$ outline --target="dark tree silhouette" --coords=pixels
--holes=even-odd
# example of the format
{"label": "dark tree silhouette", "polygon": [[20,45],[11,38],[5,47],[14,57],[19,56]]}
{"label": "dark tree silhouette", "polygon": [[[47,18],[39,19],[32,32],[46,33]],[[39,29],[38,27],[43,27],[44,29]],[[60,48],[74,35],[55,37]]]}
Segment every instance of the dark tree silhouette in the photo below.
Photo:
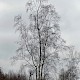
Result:
{"label": "dark tree silhouette", "polygon": [[2,69],[0,69],[0,80],[28,80],[28,77],[27,79],[26,75],[14,73],[10,72],[9,74],[3,73]]}

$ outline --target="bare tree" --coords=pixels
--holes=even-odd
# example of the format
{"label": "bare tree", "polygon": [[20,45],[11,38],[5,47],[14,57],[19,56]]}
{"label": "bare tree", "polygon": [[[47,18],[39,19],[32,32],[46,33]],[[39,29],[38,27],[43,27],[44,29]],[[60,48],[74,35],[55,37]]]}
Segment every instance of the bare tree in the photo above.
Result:
{"label": "bare tree", "polygon": [[52,66],[53,68],[56,63],[55,61],[57,61],[59,57],[58,54],[63,48],[64,50],[64,46],[65,42],[61,37],[59,24],[58,23],[60,18],[55,10],[54,6],[52,4],[48,4],[47,5],[46,0],[29,0],[26,5],[27,9],[27,14],[29,17],[28,16],[28,21],[26,23],[28,24],[24,24],[22,17],[22,16],[19,15],[15,17],[15,24],[16,28],[19,32],[20,34],[19,39],[20,39],[18,43],[19,44],[19,48],[17,50],[18,53],[17,56],[13,57],[15,61],[16,60],[21,59],[21,60],[25,60],[26,62],[27,63],[22,66],[28,66],[30,70],[34,72],[36,80],[39,80],[46,79],[46,75],[49,74],[49,70],[47,69],[50,69],[51,65],[54,65]]}
{"label": "bare tree", "polygon": [[73,66],[71,67],[66,71],[65,72],[63,68],[61,71],[61,72],[59,76],[59,80],[77,80],[78,78],[77,70],[76,66]]}
{"label": "bare tree", "polygon": [[[66,64],[65,65],[60,71],[62,72],[59,72],[59,80],[76,80],[80,79],[79,74],[80,73],[79,70],[80,72],[79,68],[80,58],[78,57],[80,57],[78,52],[76,51],[75,50],[74,46],[69,46],[69,51],[67,57],[67,58],[62,59],[62,64]],[[66,71],[66,69],[67,69],[67,70]]]}

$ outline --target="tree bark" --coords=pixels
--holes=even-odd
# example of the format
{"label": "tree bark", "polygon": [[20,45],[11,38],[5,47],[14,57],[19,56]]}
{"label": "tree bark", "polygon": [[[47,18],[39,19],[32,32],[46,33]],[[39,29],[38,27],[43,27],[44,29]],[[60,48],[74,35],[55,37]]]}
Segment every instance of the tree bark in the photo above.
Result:
{"label": "tree bark", "polygon": [[37,80],[37,66],[36,68],[36,80]]}

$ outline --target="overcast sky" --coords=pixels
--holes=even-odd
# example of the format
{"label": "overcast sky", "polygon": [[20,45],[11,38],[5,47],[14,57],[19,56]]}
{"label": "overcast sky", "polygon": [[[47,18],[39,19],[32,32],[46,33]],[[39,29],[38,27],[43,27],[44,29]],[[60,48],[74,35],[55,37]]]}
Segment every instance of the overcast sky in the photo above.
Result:
{"label": "overcast sky", "polygon": [[[16,41],[18,36],[16,32],[15,34],[15,28],[13,27],[14,23],[14,16],[15,16],[19,14],[25,15],[26,14],[25,5],[27,1],[28,0],[0,0],[0,66],[4,68],[7,68],[7,70],[11,68],[10,66],[9,68],[10,64],[10,57],[16,54],[15,52],[17,48],[17,46],[15,42]],[[62,37],[65,41],[66,39],[67,44],[70,45],[74,45],[78,51],[80,47],[80,0],[48,0],[52,3],[53,3],[56,9],[56,11],[57,11],[61,18],[60,24]],[[17,65],[16,66],[17,68]]]}

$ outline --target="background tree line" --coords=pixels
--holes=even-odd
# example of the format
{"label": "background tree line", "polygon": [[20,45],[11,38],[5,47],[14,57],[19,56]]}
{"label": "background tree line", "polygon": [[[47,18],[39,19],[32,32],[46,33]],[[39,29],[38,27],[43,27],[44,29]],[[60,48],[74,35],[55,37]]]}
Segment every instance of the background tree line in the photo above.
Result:
{"label": "background tree line", "polygon": [[25,74],[17,73],[10,72],[8,73],[4,73],[0,67],[0,80],[28,80],[28,79]]}

